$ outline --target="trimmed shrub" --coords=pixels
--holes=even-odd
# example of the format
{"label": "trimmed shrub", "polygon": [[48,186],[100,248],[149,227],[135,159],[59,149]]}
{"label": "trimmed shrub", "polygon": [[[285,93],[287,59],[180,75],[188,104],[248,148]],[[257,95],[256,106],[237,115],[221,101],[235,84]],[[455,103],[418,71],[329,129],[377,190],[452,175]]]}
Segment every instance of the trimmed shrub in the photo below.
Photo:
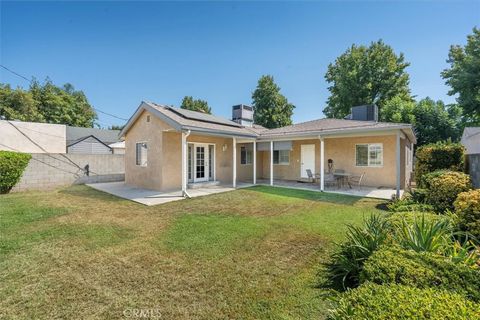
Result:
{"label": "trimmed shrub", "polygon": [[0,151],[0,193],[6,193],[10,191],[20,179],[31,158],[30,154],[6,151]]}
{"label": "trimmed shrub", "polygon": [[443,213],[447,210],[454,210],[454,202],[460,193],[470,190],[472,187],[470,177],[466,174],[460,172],[448,171],[436,171],[425,175],[425,183],[427,187],[426,199],[427,203],[433,206],[438,213]]}
{"label": "trimmed shrub", "polygon": [[480,240],[480,189],[476,189],[465,192],[460,193],[454,203],[455,211],[457,215],[457,220],[460,230],[468,232],[475,237]]}
{"label": "trimmed shrub", "polygon": [[402,227],[404,222],[409,225],[412,225],[416,221],[420,221],[424,216],[425,221],[429,223],[433,223],[444,220],[449,220],[450,218],[445,215],[439,215],[434,213],[428,212],[411,211],[409,212],[395,212],[390,215],[387,219],[390,223],[392,227],[393,234],[398,234],[398,233]]}
{"label": "trimmed shrub", "polygon": [[434,209],[432,205],[422,203],[418,203],[415,201],[410,197],[406,198],[404,198],[399,200],[395,200],[388,204],[387,206],[390,211],[395,212],[410,212],[414,211],[419,212],[433,212]]}
{"label": "trimmed shrub", "polygon": [[420,147],[416,150],[416,159],[415,174],[417,185],[422,188],[424,188],[424,175],[442,169],[456,171],[464,171],[464,148],[461,144],[448,142],[437,142],[437,143],[425,145]]}
{"label": "trimmed shrub", "polygon": [[354,287],[358,285],[359,275],[365,260],[382,244],[386,241],[390,226],[387,220],[376,215],[372,215],[365,220],[363,227],[349,226],[346,235],[346,240],[332,256],[332,262],[328,266],[329,278],[333,285],[340,288]]}
{"label": "trimmed shrub", "polygon": [[399,285],[380,285],[369,283],[343,293],[335,309],[330,312],[329,319],[337,320],[346,319],[393,319],[480,319],[480,310],[474,302],[467,300],[461,295],[442,290],[437,290],[430,288],[423,289]]}
{"label": "trimmed shrub", "polygon": [[430,253],[417,253],[413,251],[401,249],[397,247],[389,247],[383,246],[371,255],[364,264],[360,277],[361,284],[368,281],[380,284],[396,284],[407,285],[420,288],[427,288],[429,287],[447,290],[461,294],[474,301],[480,302],[480,270],[470,268],[460,263],[456,264],[446,257]]}

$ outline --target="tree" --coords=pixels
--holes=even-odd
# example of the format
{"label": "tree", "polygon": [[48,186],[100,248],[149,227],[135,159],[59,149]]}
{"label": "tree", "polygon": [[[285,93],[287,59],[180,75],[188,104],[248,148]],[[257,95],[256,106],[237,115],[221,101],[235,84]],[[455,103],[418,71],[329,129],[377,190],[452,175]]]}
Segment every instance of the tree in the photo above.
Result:
{"label": "tree", "polygon": [[125,123],[124,125],[112,125],[109,127],[107,128],[110,130],[123,130],[124,126],[125,128]]}
{"label": "tree", "polygon": [[190,96],[185,96],[182,101],[181,106],[182,109],[186,109],[194,111],[202,112],[204,113],[211,114],[211,109],[206,101],[198,99],[194,99]]}
{"label": "tree", "polygon": [[33,80],[28,90],[18,88],[14,90],[8,85],[0,84],[0,115],[4,117],[8,120],[16,120],[38,122],[44,122],[84,127],[93,127],[97,116],[93,108],[89,103],[85,95],[82,91],[76,91],[71,84],[65,84],[62,88],[55,86],[48,78],[42,86],[38,81]]}
{"label": "tree", "polygon": [[67,83],[62,87],[55,86],[48,78],[42,86],[35,79],[30,87],[34,99],[39,103],[38,107],[40,112],[44,117],[46,122],[64,124],[72,126],[87,127],[93,127],[97,116],[94,110],[88,101],[85,95],[82,91],[76,91],[72,85]]}
{"label": "tree", "polygon": [[440,141],[451,140],[455,142],[459,141],[463,128],[461,114],[461,109],[456,105],[447,106],[441,101],[435,101],[427,97],[418,102],[406,101],[400,97],[396,97],[385,103],[380,119],[383,121],[399,123],[408,123],[413,125],[417,136],[417,146]]}
{"label": "tree", "polygon": [[458,109],[456,106],[448,107],[441,100],[435,101],[427,97],[427,98],[420,100],[416,105],[414,111],[415,121],[414,126],[417,133],[417,145],[421,145],[440,141],[451,140],[455,142],[459,141],[461,134],[461,119],[457,111]]}
{"label": "tree", "polygon": [[8,85],[0,84],[0,116],[6,119],[11,120],[29,121],[38,122],[43,122],[44,118],[38,109],[37,103],[34,99],[30,91],[26,91],[20,88],[13,89]]}
{"label": "tree", "polygon": [[449,95],[454,95],[458,93],[457,102],[462,108],[465,121],[480,124],[480,29],[474,27],[473,34],[467,36],[467,43],[465,47],[457,45],[451,46],[447,62],[450,64],[450,68],[444,70],[441,74],[444,79],[446,79],[446,84],[453,88],[449,91]]}
{"label": "tree", "polygon": [[252,95],[253,105],[255,109],[254,118],[254,122],[267,128],[276,128],[292,124],[291,118],[293,114],[294,105],[288,102],[287,98],[280,93],[280,88],[274,81],[273,76],[267,75],[263,75],[259,80],[256,88]]}
{"label": "tree", "polygon": [[376,104],[379,108],[380,115],[386,102],[396,96],[398,96],[407,101],[412,101],[409,86],[409,76],[405,69],[409,66],[409,62],[405,62],[402,52],[397,56],[391,47],[380,41],[371,43],[369,47],[352,45],[347,51],[337,58],[334,64],[329,64],[327,72],[325,76],[326,81],[331,84],[328,88],[331,94],[327,101],[327,107],[323,110],[326,116],[332,118],[343,118],[350,113],[350,108],[354,106],[369,104]]}

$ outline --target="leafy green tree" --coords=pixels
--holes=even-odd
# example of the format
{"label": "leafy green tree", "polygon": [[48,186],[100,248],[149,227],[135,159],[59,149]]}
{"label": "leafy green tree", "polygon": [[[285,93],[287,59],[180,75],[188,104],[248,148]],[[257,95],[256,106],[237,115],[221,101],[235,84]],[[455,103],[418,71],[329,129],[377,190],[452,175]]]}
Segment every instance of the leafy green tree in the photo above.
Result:
{"label": "leafy green tree", "polygon": [[447,62],[450,64],[450,68],[444,70],[441,74],[451,88],[448,95],[454,95],[458,93],[457,102],[462,108],[466,122],[480,124],[480,29],[474,27],[473,34],[467,36],[467,43],[465,47],[457,45],[451,46]]}
{"label": "leafy green tree", "polygon": [[379,116],[381,121],[387,122],[402,123],[415,124],[415,118],[414,111],[416,104],[413,100],[406,100],[399,96],[396,96],[390,100],[386,101]]}
{"label": "leafy green tree", "polygon": [[458,108],[455,106],[449,107],[444,104],[441,100],[435,101],[427,97],[419,101],[414,109],[415,121],[414,126],[417,133],[417,137],[418,141],[417,145],[421,145],[440,141],[451,140],[455,142],[459,141],[462,132],[461,125],[461,119],[458,113]]}
{"label": "leafy green tree", "polygon": [[18,88],[14,90],[8,85],[4,84],[0,84],[0,115],[9,120],[16,120],[38,122],[44,122],[84,127],[93,127],[97,116],[93,108],[89,103],[85,95],[82,91],[76,91],[71,84],[66,84],[62,87],[56,87],[48,78],[43,85],[37,81],[33,80],[28,90]]}
{"label": "leafy green tree", "polygon": [[381,121],[400,123],[406,123],[413,124],[417,138],[417,146],[419,146],[440,141],[451,140],[455,142],[459,141],[463,129],[461,113],[461,109],[456,105],[446,105],[441,101],[435,101],[427,97],[418,102],[406,101],[400,97],[396,97],[386,102],[380,117]]}
{"label": "leafy green tree", "polygon": [[182,101],[181,106],[182,109],[186,109],[194,111],[202,112],[204,113],[211,114],[211,109],[206,101],[198,99],[193,99],[193,97],[189,96],[185,96]]}
{"label": "leafy green tree", "polygon": [[252,95],[253,105],[255,109],[254,118],[254,122],[267,128],[276,128],[292,124],[292,120],[291,118],[293,114],[294,105],[288,102],[287,98],[280,93],[280,88],[274,81],[273,76],[267,75],[263,75],[259,80],[256,88]]}
{"label": "leafy green tree", "polygon": [[30,91],[26,91],[21,88],[13,89],[8,85],[0,84],[0,116],[6,119],[13,120],[40,122],[44,121],[43,115],[39,112],[37,103],[34,99]]}
{"label": "leafy green tree", "polygon": [[34,98],[38,103],[39,112],[43,114],[46,122],[64,124],[72,126],[87,127],[93,127],[97,116],[94,110],[88,101],[85,95],[82,91],[76,91],[72,85],[67,83],[62,87],[55,86],[48,78],[42,86],[35,79],[30,88]]}
{"label": "leafy green tree", "polygon": [[124,125],[111,125],[111,126],[107,128],[110,130],[121,130],[126,126]]}
{"label": "leafy green tree", "polygon": [[412,100],[409,87],[409,76],[405,69],[410,65],[405,60],[401,52],[398,56],[391,47],[387,45],[381,40],[371,43],[369,47],[352,45],[348,50],[336,59],[335,63],[329,64],[325,79],[330,85],[328,88],[331,94],[327,102],[327,106],[324,110],[325,115],[330,118],[343,118],[350,113],[350,108],[354,106],[369,104],[376,104],[379,108],[380,115],[386,102],[396,96],[398,96],[407,101]]}

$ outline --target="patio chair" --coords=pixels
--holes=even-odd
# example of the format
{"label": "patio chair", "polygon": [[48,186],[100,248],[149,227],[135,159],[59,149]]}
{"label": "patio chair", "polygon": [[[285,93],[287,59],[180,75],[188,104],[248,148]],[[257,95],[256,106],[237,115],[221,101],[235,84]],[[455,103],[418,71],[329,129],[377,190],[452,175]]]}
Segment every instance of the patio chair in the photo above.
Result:
{"label": "patio chair", "polygon": [[306,169],[307,175],[310,182],[315,183],[315,177],[312,172],[311,169]]}
{"label": "patio chair", "polygon": [[333,174],[334,173],[325,173],[324,179],[324,183],[325,187],[336,186],[338,186],[338,183]]}
{"label": "patio chair", "polygon": [[350,184],[356,186],[360,190],[366,173],[364,171],[361,175],[357,176],[351,176],[349,179]]}

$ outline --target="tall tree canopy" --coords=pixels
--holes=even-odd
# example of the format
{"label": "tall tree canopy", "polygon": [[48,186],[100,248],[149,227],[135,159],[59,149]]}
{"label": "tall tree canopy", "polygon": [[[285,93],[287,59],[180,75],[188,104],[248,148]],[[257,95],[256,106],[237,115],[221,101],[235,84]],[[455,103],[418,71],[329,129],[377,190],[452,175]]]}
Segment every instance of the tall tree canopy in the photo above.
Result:
{"label": "tall tree canopy", "polygon": [[398,56],[392,49],[381,40],[371,43],[369,47],[352,45],[348,50],[336,59],[335,63],[329,64],[325,79],[330,85],[328,88],[331,94],[327,102],[327,107],[323,110],[326,116],[332,118],[343,118],[350,113],[350,108],[354,106],[369,104],[376,104],[379,108],[380,113],[385,103],[394,97],[398,96],[405,100],[411,100],[409,85],[409,76],[405,70],[410,64],[405,61],[402,52]]}
{"label": "tall tree canopy", "polygon": [[413,123],[417,138],[417,147],[421,145],[450,139],[455,142],[459,140],[462,133],[462,124],[461,109],[456,105],[447,106],[441,101],[435,101],[427,97],[418,102],[410,101],[406,101],[400,97],[395,97],[385,103],[380,117],[381,121],[401,123]]}
{"label": "tall tree canopy", "polygon": [[280,88],[274,81],[273,76],[267,75],[263,75],[259,80],[256,88],[252,95],[253,105],[255,109],[254,118],[254,122],[267,128],[276,128],[292,124],[292,120],[291,118],[293,114],[294,105],[288,102],[287,98],[280,93]]}
{"label": "tall tree canopy", "polygon": [[211,109],[206,101],[198,99],[193,99],[193,97],[189,96],[185,96],[182,101],[181,106],[181,108],[190,110],[195,111],[211,114]]}
{"label": "tall tree canopy", "polygon": [[27,91],[21,88],[12,89],[8,84],[0,84],[0,115],[9,120],[15,120],[61,124],[84,127],[93,127],[95,121],[97,116],[93,108],[89,103],[85,95],[82,91],[76,91],[71,84],[66,84],[62,87],[56,86],[48,79],[42,85],[38,81],[34,80]]}
{"label": "tall tree canopy", "polygon": [[452,88],[449,92],[449,95],[453,95],[458,94],[457,103],[462,107],[464,116],[466,121],[480,124],[480,29],[474,27],[473,34],[467,36],[467,45],[463,47],[457,45],[451,46],[447,62],[450,64],[450,69],[445,69],[442,73],[442,77],[446,79],[446,83]]}

